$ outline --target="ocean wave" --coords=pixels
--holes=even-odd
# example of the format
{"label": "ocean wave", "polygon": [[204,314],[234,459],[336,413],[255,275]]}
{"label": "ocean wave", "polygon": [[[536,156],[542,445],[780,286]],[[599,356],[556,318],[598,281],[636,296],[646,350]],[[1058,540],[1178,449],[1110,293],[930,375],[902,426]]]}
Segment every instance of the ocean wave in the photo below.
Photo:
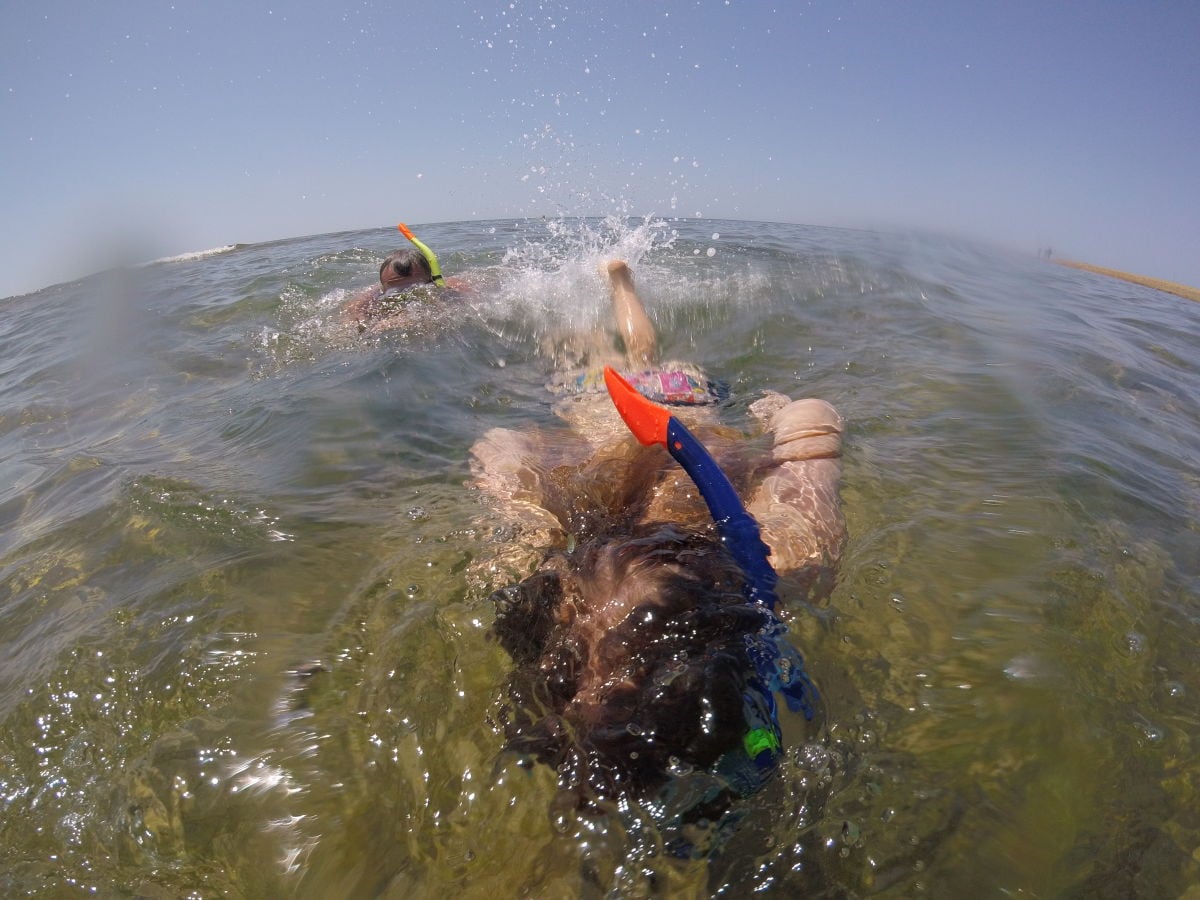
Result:
{"label": "ocean wave", "polygon": [[144,265],[150,265],[165,264],[198,260],[216,256],[236,250],[245,246],[245,244],[229,244],[204,250],[187,252],[176,255],[158,258],[144,263]]}

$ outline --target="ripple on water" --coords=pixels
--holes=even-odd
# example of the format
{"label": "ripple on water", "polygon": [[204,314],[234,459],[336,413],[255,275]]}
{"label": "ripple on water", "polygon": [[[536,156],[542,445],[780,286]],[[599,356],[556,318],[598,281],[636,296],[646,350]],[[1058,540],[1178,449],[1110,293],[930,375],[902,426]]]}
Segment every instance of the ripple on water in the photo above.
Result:
{"label": "ripple on water", "polygon": [[[156,265],[146,278],[70,284],[15,301],[0,326],[0,383],[10,408],[0,414],[0,804],[0,884],[12,894],[64,883],[105,894],[404,895],[470,890],[499,895],[576,896],[585,882],[616,894],[872,893],[973,895],[981,884],[1012,893],[1181,895],[1200,878],[1197,756],[1196,453],[1199,339],[1192,308],[1166,296],[952,242],[757,222],[448,223],[420,230],[451,270],[475,269],[482,289],[463,305],[389,332],[362,334],[339,318],[349,293],[369,283],[397,238],[391,229],[297,239]],[[598,818],[561,805],[553,770],[504,756],[498,718],[508,660],[488,637],[490,592],[520,574],[540,545],[536,529],[505,524],[468,486],[468,448],[486,428],[556,427],[543,387],[552,373],[542,350],[566,328],[603,322],[607,303],[595,265],[618,253],[632,260],[669,356],[698,360],[733,390],[720,412],[731,429],[751,429],[747,406],[764,390],[829,399],[847,418],[842,499],[852,535],[831,596],[819,609],[788,600],[789,626],[822,692],[826,720],[815,735],[792,731],[780,776],[743,806],[731,834],[710,822],[691,836],[702,866],[667,857],[653,815],[630,804]]]}

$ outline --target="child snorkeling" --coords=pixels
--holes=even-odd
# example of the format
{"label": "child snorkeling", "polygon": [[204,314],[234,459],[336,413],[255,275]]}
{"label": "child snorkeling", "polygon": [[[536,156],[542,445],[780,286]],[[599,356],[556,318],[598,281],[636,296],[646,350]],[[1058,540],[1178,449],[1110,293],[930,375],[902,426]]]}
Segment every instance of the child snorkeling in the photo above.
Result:
{"label": "child snorkeling", "polygon": [[[781,735],[773,693],[782,692],[790,709],[814,715],[815,694],[773,611],[775,578],[789,572],[797,589],[815,594],[825,589],[846,537],[838,499],[842,419],[829,403],[770,395],[750,407],[770,436],[770,446],[747,454],[747,443],[717,421],[719,398],[698,368],[684,390],[680,363],[657,363],[657,337],[624,261],[606,266],[615,325],[624,346],[624,359],[611,359],[598,339],[586,365],[612,363],[633,377],[602,369],[600,387],[571,370],[555,383],[556,411],[571,427],[559,429],[491,429],[471,448],[476,484],[538,544],[521,580],[493,594],[497,616],[492,632],[515,663],[501,716],[508,749],[556,768],[562,790],[581,807],[601,808],[627,796],[663,810],[663,826],[713,818],[761,786],[779,759]],[[669,429],[648,439],[631,409],[649,400],[671,407],[671,411],[652,405],[654,421]]]}

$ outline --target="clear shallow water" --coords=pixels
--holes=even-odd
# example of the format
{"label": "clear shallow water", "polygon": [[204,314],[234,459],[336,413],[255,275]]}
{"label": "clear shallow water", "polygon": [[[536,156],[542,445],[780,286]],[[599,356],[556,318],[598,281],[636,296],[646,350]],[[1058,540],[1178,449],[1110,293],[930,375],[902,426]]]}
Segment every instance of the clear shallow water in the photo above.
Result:
{"label": "clear shallow water", "polygon": [[[363,337],[339,323],[337,309],[399,241],[391,230],[327,235],[231,249],[8,299],[0,335],[0,837],[2,893],[198,896],[691,895],[746,896],[757,888],[884,896],[1025,893],[1042,896],[1176,896],[1200,879],[1198,639],[1200,635],[1200,397],[1198,307],[1179,298],[1072,269],[923,238],[745,222],[571,222],[463,223],[420,228],[448,272],[479,272],[484,289],[455,314],[430,308],[417,329]],[[665,356],[695,360],[732,386],[725,421],[750,432],[749,403],[766,389],[830,400],[848,420],[842,500],[852,535],[832,598],[815,610],[793,603],[792,630],[825,697],[825,728],[811,734],[789,723],[790,757],[773,785],[747,803],[738,832],[708,864],[664,860],[650,828],[574,819],[554,803],[553,772],[522,769],[503,756],[494,720],[509,662],[487,635],[490,590],[503,584],[507,533],[469,485],[468,448],[486,428],[552,424],[541,343],[559,330],[602,322],[607,308],[597,264],[624,255],[659,326]]]}

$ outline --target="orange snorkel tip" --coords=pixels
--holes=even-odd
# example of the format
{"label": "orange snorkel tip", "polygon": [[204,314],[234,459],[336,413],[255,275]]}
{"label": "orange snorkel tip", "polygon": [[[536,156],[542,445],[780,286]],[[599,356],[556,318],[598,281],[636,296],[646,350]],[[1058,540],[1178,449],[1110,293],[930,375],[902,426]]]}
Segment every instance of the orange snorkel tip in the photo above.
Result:
{"label": "orange snorkel tip", "polygon": [[604,376],[606,385],[615,407],[636,439],[642,444],[648,446],[655,444],[667,446],[668,429],[671,413],[644,397],[610,366],[604,366]]}
{"label": "orange snorkel tip", "polygon": [[410,241],[416,241],[413,234],[406,224],[401,222],[396,226],[402,235]]}

